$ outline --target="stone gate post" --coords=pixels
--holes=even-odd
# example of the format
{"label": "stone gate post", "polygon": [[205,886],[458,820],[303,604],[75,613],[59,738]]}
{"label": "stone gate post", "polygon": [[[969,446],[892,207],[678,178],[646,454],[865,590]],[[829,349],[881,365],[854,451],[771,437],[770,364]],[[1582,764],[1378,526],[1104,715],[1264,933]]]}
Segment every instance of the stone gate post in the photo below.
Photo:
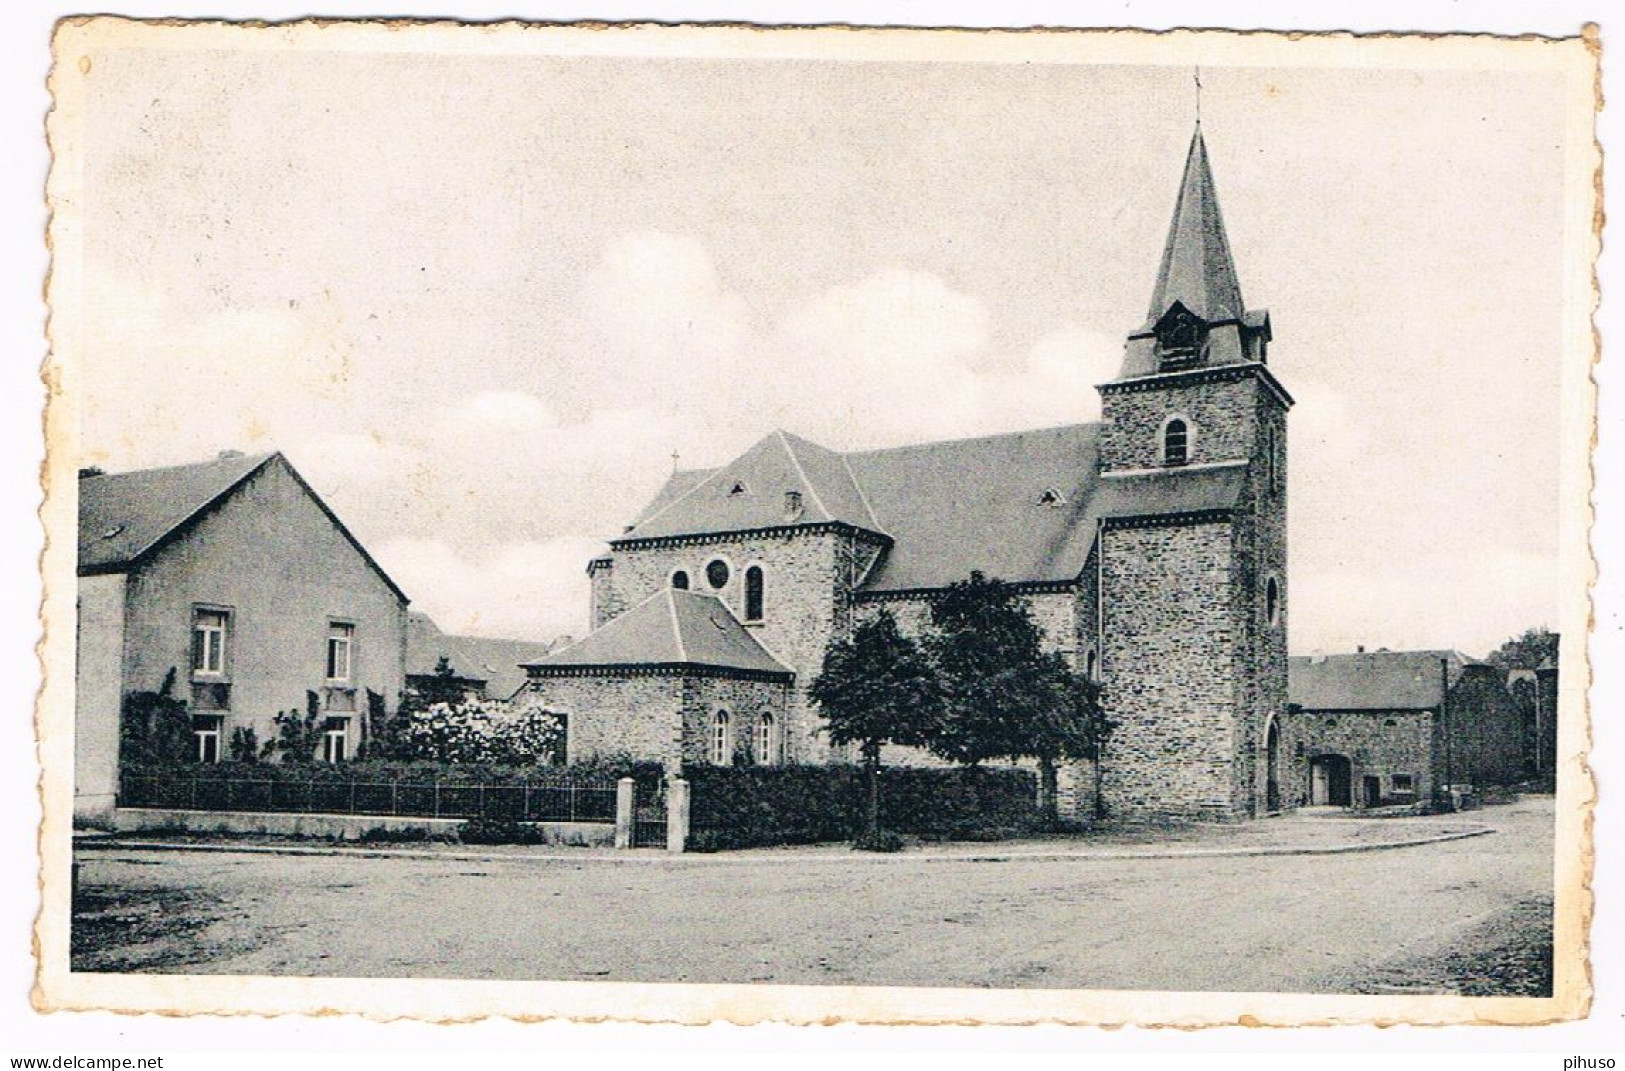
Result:
{"label": "stone gate post", "polygon": [[615,814],[614,847],[618,849],[630,849],[633,845],[632,840],[634,813],[634,801],[635,783],[633,778],[625,777],[617,781]]}

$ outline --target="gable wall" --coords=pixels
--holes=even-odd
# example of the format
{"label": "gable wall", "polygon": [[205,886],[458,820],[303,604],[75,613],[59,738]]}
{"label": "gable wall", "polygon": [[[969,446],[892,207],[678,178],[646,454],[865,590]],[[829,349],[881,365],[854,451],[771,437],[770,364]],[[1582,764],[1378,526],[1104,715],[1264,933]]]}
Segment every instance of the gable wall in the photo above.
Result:
{"label": "gable wall", "polygon": [[156,689],[171,666],[177,670],[177,695],[189,697],[193,612],[198,603],[224,607],[231,613],[227,649],[231,697],[222,740],[222,754],[234,726],[253,726],[261,743],[275,736],[274,717],[281,710],[304,708],[306,689],[322,691],[329,620],[340,619],[356,625],[353,664],[357,696],[349,747],[354,754],[365,719],[367,688],[379,693],[392,710],[405,683],[406,606],[308,496],[286,467],[274,461],[191,529],[130,574],[125,619],[126,633],[123,683],[126,691]]}

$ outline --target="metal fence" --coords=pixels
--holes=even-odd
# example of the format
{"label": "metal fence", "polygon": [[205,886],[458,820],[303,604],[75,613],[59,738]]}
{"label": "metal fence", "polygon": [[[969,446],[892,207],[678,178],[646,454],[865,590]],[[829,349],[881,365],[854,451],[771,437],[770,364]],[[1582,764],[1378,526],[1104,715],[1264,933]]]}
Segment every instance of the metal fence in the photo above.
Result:
{"label": "metal fence", "polygon": [[265,778],[220,778],[126,774],[121,777],[118,806],[211,811],[236,811],[466,819],[477,818],[529,822],[554,821],[614,823],[617,790],[614,782],[566,780],[494,784],[453,780],[395,781]]}

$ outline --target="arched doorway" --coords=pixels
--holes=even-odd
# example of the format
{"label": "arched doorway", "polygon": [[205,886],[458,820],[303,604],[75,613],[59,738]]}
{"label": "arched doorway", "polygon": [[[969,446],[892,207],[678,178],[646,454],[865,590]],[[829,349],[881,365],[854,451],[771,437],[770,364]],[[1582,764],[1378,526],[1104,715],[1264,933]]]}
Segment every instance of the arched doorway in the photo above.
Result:
{"label": "arched doorway", "polygon": [[1330,754],[1313,757],[1310,762],[1310,805],[1348,807],[1352,805],[1351,790],[1351,763],[1346,756]]}
{"label": "arched doorway", "polygon": [[1267,729],[1266,758],[1266,812],[1274,813],[1281,810],[1280,778],[1279,774],[1280,744],[1278,723],[1272,718]]}

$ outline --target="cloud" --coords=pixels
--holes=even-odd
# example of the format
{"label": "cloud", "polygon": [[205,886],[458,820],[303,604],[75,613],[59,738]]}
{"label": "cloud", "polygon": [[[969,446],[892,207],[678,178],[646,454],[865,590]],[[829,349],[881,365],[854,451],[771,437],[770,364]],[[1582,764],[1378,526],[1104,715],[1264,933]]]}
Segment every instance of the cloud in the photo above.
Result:
{"label": "cloud", "polygon": [[566,537],[549,540],[499,544],[477,554],[462,554],[438,539],[391,539],[378,546],[375,555],[382,566],[413,600],[413,608],[429,614],[443,630],[456,633],[548,641],[562,635],[581,635],[586,627],[588,579],[585,574],[586,562],[604,550],[602,542],[588,538]]}

